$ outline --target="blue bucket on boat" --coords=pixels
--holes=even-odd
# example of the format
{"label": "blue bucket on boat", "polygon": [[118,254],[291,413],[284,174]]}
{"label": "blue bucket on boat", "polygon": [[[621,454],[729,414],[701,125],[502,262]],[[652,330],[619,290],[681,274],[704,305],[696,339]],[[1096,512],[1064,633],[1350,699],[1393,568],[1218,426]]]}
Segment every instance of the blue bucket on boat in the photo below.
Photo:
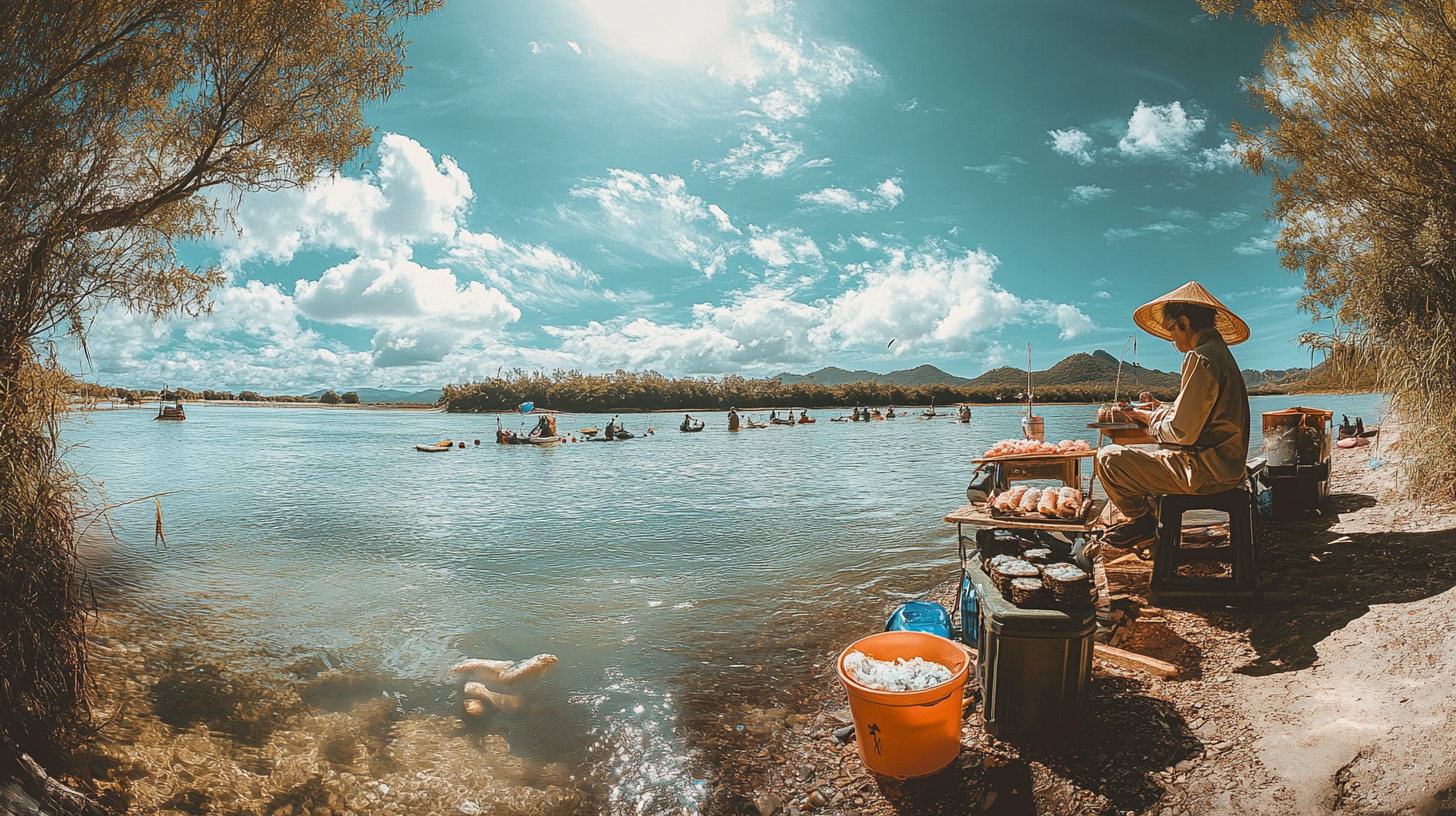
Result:
{"label": "blue bucket on boat", "polygon": [[886,620],[885,631],[912,631],[928,633],[951,639],[951,616],[940,604],[931,602],[912,601],[901,605]]}

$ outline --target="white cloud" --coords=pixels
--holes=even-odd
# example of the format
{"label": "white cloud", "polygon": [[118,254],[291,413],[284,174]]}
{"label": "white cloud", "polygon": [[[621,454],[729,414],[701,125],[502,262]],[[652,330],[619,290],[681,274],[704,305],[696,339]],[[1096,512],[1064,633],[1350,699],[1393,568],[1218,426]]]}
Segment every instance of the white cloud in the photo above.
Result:
{"label": "white cloud", "polygon": [[1277,251],[1278,233],[1272,235],[1267,234],[1251,238],[1235,246],[1233,251],[1238,254],[1251,256],[1265,254]]}
{"label": "white cloud", "polygon": [[253,194],[243,197],[236,216],[237,232],[224,233],[219,240],[225,264],[234,268],[250,259],[263,258],[280,263],[290,261],[298,250],[314,248],[338,248],[373,256],[388,255],[410,244],[446,242],[454,236],[473,196],[468,177],[448,155],[437,164],[427,149],[408,137],[391,133],[384,136],[378,148],[378,171],[360,178],[328,177],[305,188]]}
{"label": "white cloud", "polygon": [[784,267],[796,264],[812,263],[822,259],[822,254],[815,242],[798,228],[784,229],[766,229],[750,224],[750,238],[748,242],[748,252],[771,267]]}
{"label": "white cloud", "polygon": [[301,314],[313,320],[377,329],[373,342],[375,364],[384,367],[438,361],[463,341],[484,335],[498,335],[507,325],[519,319],[521,313],[500,291],[473,280],[461,286],[451,270],[424,267],[402,257],[394,260],[357,258],[329,269],[317,281],[299,280],[295,287],[295,301]]}
{"label": "white cloud", "polygon": [[1190,117],[1178,101],[1159,106],[1150,106],[1140,100],[1127,123],[1127,131],[1119,141],[1118,148],[1123,155],[1134,157],[1152,156],[1157,157],[1173,157],[1182,155],[1191,147],[1193,139],[1204,130],[1205,119]]}
{"label": "white cloud", "polygon": [[1145,236],[1169,236],[1181,234],[1189,231],[1186,226],[1168,221],[1161,221],[1134,228],[1114,228],[1104,231],[1104,236],[1109,243]]}
{"label": "white cloud", "polygon": [[975,172],[979,172],[991,176],[999,183],[1006,183],[1010,177],[1014,175],[1017,167],[1026,165],[1027,161],[1017,156],[1005,154],[996,162],[979,166],[966,166],[965,169]]}
{"label": "white cloud", "polygon": [[690,322],[666,325],[642,318],[547,329],[561,341],[561,352],[597,367],[655,368],[682,374],[712,373],[817,361],[834,352],[855,348],[882,350],[891,337],[897,340],[896,355],[914,350],[976,351],[988,347],[988,338],[1006,325],[1027,321],[1055,325],[1065,340],[1095,329],[1093,322],[1073,305],[1017,297],[991,280],[998,261],[984,252],[951,252],[935,247],[910,252],[895,250],[883,261],[858,265],[855,286],[835,296],[811,302],[796,299],[792,289],[765,286],[729,297],[723,305],[702,303],[693,307]]}
{"label": "white cloud", "polygon": [[600,235],[666,261],[684,263],[710,277],[723,269],[729,250],[704,229],[710,224],[719,230],[737,232],[724,212],[689,192],[683,178],[674,175],[662,176],[613,168],[606,179],[589,179],[571,191],[573,197],[595,203],[596,208],[587,213],[563,206],[558,210],[564,220],[583,231]]}
{"label": "white cloud", "polygon": [[880,245],[878,241],[871,237],[866,235],[853,235],[850,237],[864,249],[872,251],[878,249]]}
{"label": "white cloud", "polygon": [[1198,154],[1198,165],[1202,169],[1217,172],[1238,168],[1241,162],[1242,148],[1236,143],[1229,141],[1224,141],[1219,147],[1202,149]]}
{"label": "white cloud", "polygon": [[522,303],[543,302],[575,302],[592,293],[590,288],[601,281],[600,276],[573,260],[544,245],[517,244],[488,233],[474,233],[462,229],[449,247],[444,260],[457,266],[477,273],[488,283],[504,292],[511,301]]}
{"label": "white cloud", "polygon": [[750,92],[748,100],[758,106],[763,115],[776,120],[803,117],[825,98],[843,96],[855,85],[878,83],[879,73],[866,58],[851,46],[814,39],[797,26],[792,13],[792,3],[766,3],[751,4],[743,20],[745,31],[730,46],[719,51],[708,73]]}
{"label": "white cloud", "polygon": [[1074,159],[1082,164],[1091,164],[1095,161],[1091,153],[1093,142],[1092,138],[1082,130],[1075,128],[1070,128],[1066,130],[1051,130],[1047,132],[1052,138],[1051,144],[1054,152]]}
{"label": "white cloud", "polygon": [[1067,189],[1069,200],[1080,205],[1107,198],[1114,194],[1114,190],[1094,185],[1078,185]]}
{"label": "white cloud", "polygon": [[805,162],[802,166],[803,169],[810,169],[829,166],[833,164],[834,160],[831,158],[825,157],[823,158],[815,159]]}
{"label": "white cloud", "polygon": [[568,39],[567,44],[575,53],[580,54],[582,53],[582,49],[577,42],[569,40]]}
{"label": "white cloud", "polygon": [[801,194],[797,199],[803,203],[846,213],[866,213],[892,209],[904,200],[904,193],[900,178],[896,177],[885,180],[874,188],[864,188],[857,193],[837,187],[828,187],[815,192]]}
{"label": "white cloud", "polygon": [[705,164],[695,160],[694,167],[712,177],[727,180],[731,185],[752,177],[777,178],[787,173],[804,153],[805,146],[788,134],[772,131],[765,125],[760,123],[741,134],[742,144],[734,149],[722,160]]}
{"label": "white cloud", "polygon": [[1104,290],[1100,290],[1095,293],[1093,297],[1100,299],[1110,299],[1111,297],[1110,293]]}
{"label": "white cloud", "polygon": [[1223,231],[1236,228],[1250,217],[1247,213],[1240,211],[1234,210],[1220,213],[1209,219],[1209,228],[1215,231]]}

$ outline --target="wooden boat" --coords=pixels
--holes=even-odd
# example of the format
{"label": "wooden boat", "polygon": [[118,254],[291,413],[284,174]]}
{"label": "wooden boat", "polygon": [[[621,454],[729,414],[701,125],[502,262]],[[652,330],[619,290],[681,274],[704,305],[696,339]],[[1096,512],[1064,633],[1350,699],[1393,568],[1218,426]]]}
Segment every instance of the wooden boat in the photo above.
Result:
{"label": "wooden boat", "polygon": [[768,422],[775,425],[787,425],[791,426],[796,424],[794,420],[788,419],[773,418]]}
{"label": "wooden boat", "polygon": [[564,438],[560,436],[541,437],[529,436],[525,439],[528,444],[540,446],[555,444],[564,440]]}
{"label": "wooden boat", "polygon": [[584,435],[591,436],[595,435],[599,432],[600,428],[582,428],[578,431]]}
{"label": "wooden boat", "polygon": [[705,422],[700,420],[692,424],[689,424],[685,422],[679,426],[679,431],[688,433],[697,432],[701,432],[705,427]]}
{"label": "wooden boat", "polygon": [[414,446],[417,451],[424,452],[443,452],[451,450],[453,447],[447,444],[425,445],[418,444]]}
{"label": "wooden boat", "polygon": [[755,421],[754,419],[745,417],[744,419],[744,423],[747,428],[754,429],[761,429],[767,427],[767,423],[760,421]]}

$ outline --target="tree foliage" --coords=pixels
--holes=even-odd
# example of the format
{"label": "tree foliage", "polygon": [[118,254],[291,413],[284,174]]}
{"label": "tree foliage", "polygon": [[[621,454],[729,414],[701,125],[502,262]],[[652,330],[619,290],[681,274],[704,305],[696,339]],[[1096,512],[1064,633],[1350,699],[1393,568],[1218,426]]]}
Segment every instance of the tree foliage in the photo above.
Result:
{"label": "tree foliage", "polygon": [[1265,74],[1248,85],[1255,104],[1273,115],[1273,124],[1259,129],[1237,127],[1246,166],[1273,178],[1273,216],[1282,226],[1278,244],[1283,266],[1304,275],[1302,307],[1312,314],[1314,327],[1300,341],[1329,352],[1334,366],[1372,377],[1413,432],[1404,435],[1406,472],[1419,485],[1438,488],[1456,498],[1456,70],[1456,0],[1327,0],[1321,3],[1261,0],[1249,6],[1225,0],[1202,0],[1209,11],[1230,12],[1241,8],[1282,31],[1265,56]]}
{"label": "tree foliage", "polygon": [[[75,585],[74,529],[55,520],[75,516],[74,482],[59,461],[55,435],[66,380],[37,346],[65,334],[85,347],[87,328],[97,309],[112,304],[152,317],[203,312],[220,273],[180,262],[176,248],[226,226],[228,213],[243,191],[294,186],[339,169],[373,138],[363,107],[399,88],[405,66],[401,20],[432,9],[438,0],[117,0],[0,0],[0,544],[0,743],[42,752],[74,735],[84,708],[84,611]],[[40,595],[56,601],[33,606]]]}
{"label": "tree foliage", "polygon": [[[620,370],[613,374],[593,375],[558,370],[549,375],[514,371],[504,376],[458,385],[446,384],[440,402],[451,412],[485,412],[512,411],[528,400],[543,408],[591,413],[600,412],[682,409],[687,410],[780,407],[818,408],[863,405],[923,406],[933,404],[1018,402],[1022,389],[1014,384],[971,387],[942,384],[905,387],[868,381],[828,387],[807,382],[784,385],[777,379],[749,379],[732,375],[719,378],[670,379],[653,371],[633,373]],[[1050,402],[1101,402],[1112,398],[1114,388],[1110,385],[1048,386],[1036,390],[1036,400]],[[1176,389],[1153,389],[1160,398],[1171,399],[1176,395]]]}

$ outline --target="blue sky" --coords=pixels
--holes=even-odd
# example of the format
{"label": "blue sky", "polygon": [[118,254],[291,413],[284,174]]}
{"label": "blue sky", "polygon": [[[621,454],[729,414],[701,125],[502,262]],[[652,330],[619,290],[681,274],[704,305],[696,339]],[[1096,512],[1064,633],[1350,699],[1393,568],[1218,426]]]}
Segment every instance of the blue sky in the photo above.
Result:
{"label": "blue sky", "polygon": [[828,365],[886,371],[928,363],[967,377],[1001,364],[1024,365],[1027,342],[1040,368],[1076,351],[1120,350],[1135,333],[1144,365],[1176,370],[1173,347],[1136,331],[1130,317],[1137,305],[1196,278],[1252,324],[1254,338],[1234,351],[1244,367],[1281,368],[1310,362],[1292,340],[1308,322],[1296,309],[1299,279],[1280,269],[1268,221],[1269,182],[1237,167],[1229,151],[1230,121],[1262,122],[1246,102],[1240,78],[1257,72],[1267,32],[1242,22],[1207,18],[1194,0],[993,0],[897,3],[860,0],[556,0],[522,3],[453,0],[440,12],[413,24],[405,89],[369,111],[377,142],[343,175],[301,190],[243,196],[234,232],[188,254],[224,266],[230,277],[209,317],[156,324],[110,310],[92,327],[93,377],[101,382],[297,392],[322,387],[422,387],[494,374],[498,369],[658,370],[670,376],[802,372]]}

